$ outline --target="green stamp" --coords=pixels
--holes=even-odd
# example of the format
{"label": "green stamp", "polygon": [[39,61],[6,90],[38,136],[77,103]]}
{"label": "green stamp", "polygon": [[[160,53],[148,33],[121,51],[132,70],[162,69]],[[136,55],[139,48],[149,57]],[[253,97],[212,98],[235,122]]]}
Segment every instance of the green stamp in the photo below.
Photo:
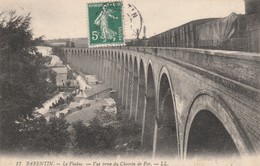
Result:
{"label": "green stamp", "polygon": [[117,1],[115,2],[93,3],[89,3],[88,6],[88,15],[89,37],[89,45],[90,47],[101,46],[111,46],[124,45],[123,25],[123,21],[122,10],[123,5],[121,1]]}

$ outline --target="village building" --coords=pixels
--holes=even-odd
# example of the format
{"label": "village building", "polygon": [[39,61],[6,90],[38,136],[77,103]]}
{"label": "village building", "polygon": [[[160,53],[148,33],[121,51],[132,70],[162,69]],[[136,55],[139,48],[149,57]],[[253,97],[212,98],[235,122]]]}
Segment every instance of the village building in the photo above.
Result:
{"label": "village building", "polygon": [[65,86],[67,81],[67,76],[68,72],[66,67],[64,66],[59,66],[57,67],[52,67],[52,69],[55,73],[56,71],[57,76],[56,74],[56,85],[59,86]]}

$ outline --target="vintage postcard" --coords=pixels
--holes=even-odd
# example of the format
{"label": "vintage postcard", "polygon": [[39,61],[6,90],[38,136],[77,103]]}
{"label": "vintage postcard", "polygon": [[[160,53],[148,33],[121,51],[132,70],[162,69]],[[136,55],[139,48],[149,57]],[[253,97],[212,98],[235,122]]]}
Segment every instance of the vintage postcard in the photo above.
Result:
{"label": "vintage postcard", "polygon": [[260,0],[80,0],[0,0],[0,166],[207,166],[238,166],[259,165],[260,139]]}

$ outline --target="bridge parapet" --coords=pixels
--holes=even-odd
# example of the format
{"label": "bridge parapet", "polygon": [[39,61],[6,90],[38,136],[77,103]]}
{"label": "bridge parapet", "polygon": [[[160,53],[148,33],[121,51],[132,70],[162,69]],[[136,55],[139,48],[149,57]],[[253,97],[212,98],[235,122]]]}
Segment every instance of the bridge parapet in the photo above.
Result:
{"label": "bridge parapet", "polygon": [[[117,48],[99,48],[101,51],[98,51],[101,55],[106,54],[110,51],[118,52],[131,51],[142,53],[166,60],[177,64],[188,69],[196,72],[214,81],[219,83],[238,94],[246,97],[254,102],[260,102],[260,95],[259,97],[260,89],[260,54],[254,53],[241,52],[233,51],[211,50],[205,49],[183,48],[147,47],[119,47]],[[95,48],[64,48],[70,50],[80,50],[80,52],[88,52],[93,55]]]}
{"label": "bridge parapet", "polygon": [[260,54],[254,53],[241,52],[233,51],[211,50],[200,49],[180,48],[166,48],[164,47],[160,48],[138,47],[128,47],[127,49],[141,52],[162,58],[188,68],[212,79],[237,92],[246,96],[254,101],[260,102],[259,92],[260,86]]}

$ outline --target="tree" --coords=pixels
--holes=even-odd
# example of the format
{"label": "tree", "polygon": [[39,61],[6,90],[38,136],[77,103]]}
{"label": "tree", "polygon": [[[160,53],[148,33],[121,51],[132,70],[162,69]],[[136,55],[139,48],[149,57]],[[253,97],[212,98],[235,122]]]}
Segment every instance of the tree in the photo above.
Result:
{"label": "tree", "polygon": [[43,39],[45,36],[41,36],[39,37],[34,39],[35,45],[40,46],[46,45],[45,44],[45,43]]}
{"label": "tree", "polygon": [[0,14],[0,80],[0,141],[0,150],[15,150],[18,143],[23,141],[20,138],[19,124],[15,123],[21,119],[26,119],[30,118],[35,107],[41,106],[41,104],[47,99],[49,92],[49,84],[46,80],[46,78],[43,73],[44,64],[44,60],[40,54],[37,51],[34,40],[32,38],[32,32],[30,28],[30,24],[31,18],[29,14],[25,16],[18,16],[15,11],[10,11],[12,12]]}
{"label": "tree", "polygon": [[36,117],[29,119],[23,120],[20,124],[20,129],[19,127],[20,135],[20,139],[22,140],[19,145],[19,150],[21,151],[41,153],[59,153],[63,152],[67,148],[70,141],[70,137],[69,133],[67,129],[69,125],[66,121],[65,119],[59,118],[52,118],[48,123],[46,120],[43,116],[38,116],[40,117]]}
{"label": "tree", "polygon": [[73,124],[72,125],[74,131],[73,140],[73,144],[75,148],[74,150],[78,153],[97,154],[107,154],[107,152],[113,152],[115,146],[117,135],[117,133],[116,128],[112,125],[105,125],[98,116],[92,120],[88,126],[86,126],[80,121]]}

